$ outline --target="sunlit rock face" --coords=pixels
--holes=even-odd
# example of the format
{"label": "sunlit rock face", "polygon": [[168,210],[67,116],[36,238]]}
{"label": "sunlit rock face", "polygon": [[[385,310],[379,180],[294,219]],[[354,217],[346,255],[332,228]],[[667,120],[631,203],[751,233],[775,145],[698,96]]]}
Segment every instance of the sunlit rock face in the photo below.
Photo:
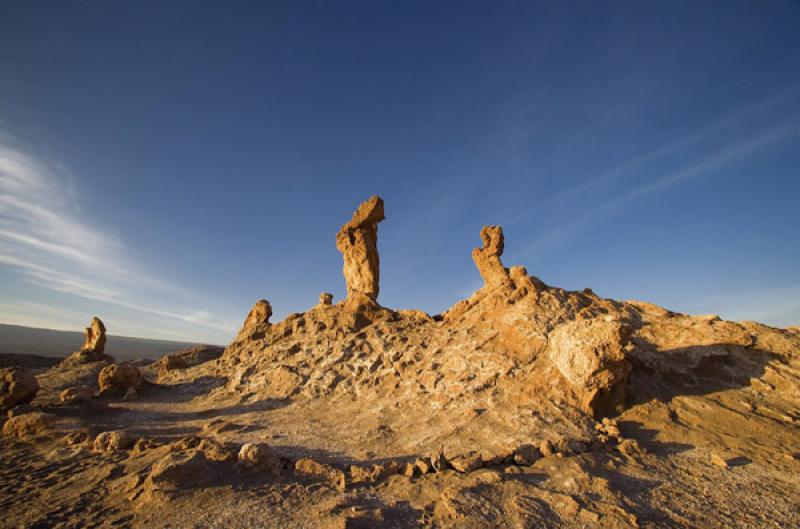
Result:
{"label": "sunlit rock face", "polygon": [[509,271],[502,264],[500,257],[503,253],[504,247],[504,238],[502,226],[484,226],[480,234],[482,241],[482,247],[473,249],[472,256],[474,262],[478,269],[481,276],[484,281],[484,286],[489,288],[509,284]]}
{"label": "sunlit rock face", "polygon": [[379,290],[379,256],[377,246],[377,224],[385,219],[383,200],[377,196],[373,196],[360,204],[350,221],[343,225],[337,234],[336,239],[337,249],[342,253],[344,261],[343,272],[347,285],[347,304],[357,304],[362,302],[377,301]]}

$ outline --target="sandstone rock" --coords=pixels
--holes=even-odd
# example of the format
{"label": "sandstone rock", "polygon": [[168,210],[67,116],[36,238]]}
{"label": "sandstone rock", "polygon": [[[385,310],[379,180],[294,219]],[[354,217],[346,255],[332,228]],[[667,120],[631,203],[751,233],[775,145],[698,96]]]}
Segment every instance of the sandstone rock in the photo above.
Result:
{"label": "sandstone rock", "polygon": [[272,308],[270,302],[264,299],[260,299],[255,304],[248,314],[243,326],[245,328],[258,324],[269,324],[269,319],[272,315]]}
{"label": "sandstone rock", "polygon": [[586,412],[596,417],[620,411],[624,405],[625,385],[630,369],[630,365],[625,358],[629,331],[618,321],[599,319],[592,320],[574,320],[560,325],[549,335],[548,353],[550,358],[570,384],[578,397],[581,408]]}
{"label": "sandstone rock", "polygon": [[444,445],[430,458],[432,469],[437,472],[440,472],[448,468],[448,461],[444,453]]}
{"label": "sandstone rock", "polygon": [[183,452],[171,452],[153,465],[145,483],[147,489],[165,492],[170,492],[185,488],[190,488],[208,482],[214,475],[212,464],[205,456],[203,452],[198,450]]}
{"label": "sandstone rock", "polygon": [[91,437],[87,431],[74,431],[68,433],[63,437],[63,441],[68,445],[72,446],[85,444],[90,443]]}
{"label": "sandstone rock", "polygon": [[465,473],[473,471],[481,467],[483,463],[480,452],[475,451],[471,451],[452,458],[448,461],[451,467],[460,473]]}
{"label": "sandstone rock", "polygon": [[50,429],[56,417],[52,414],[39,412],[33,412],[9,418],[3,426],[3,434],[20,438],[37,435],[44,433]]}
{"label": "sandstone rock", "polygon": [[39,389],[39,385],[35,376],[26,369],[15,367],[0,369],[0,410],[10,409],[17,405],[27,403],[32,401]]}
{"label": "sandstone rock", "polygon": [[729,467],[728,461],[716,453],[712,453],[710,459],[712,464],[721,468],[726,469]]}
{"label": "sandstone rock", "polygon": [[143,384],[144,380],[138,368],[128,363],[120,363],[107,366],[102,369],[97,377],[101,395],[109,392],[121,395],[125,395],[129,389],[140,390]]}
{"label": "sandstone rock", "polygon": [[377,224],[385,219],[383,200],[377,196],[373,196],[358,207],[351,220],[342,226],[336,237],[336,247],[342,253],[344,262],[343,271],[347,285],[347,297],[349,302],[360,303],[362,297],[376,302],[379,292],[379,256],[377,246]]}
{"label": "sandstone rock", "polygon": [[64,389],[59,396],[60,402],[67,404],[75,404],[90,401],[94,395],[94,390],[91,386],[83,385],[79,385]]}
{"label": "sandstone rock", "polygon": [[98,434],[93,443],[93,448],[98,451],[110,452],[129,449],[134,445],[135,439],[126,430],[115,430],[113,431],[108,431]]}
{"label": "sandstone rock", "polygon": [[429,461],[424,458],[418,458],[414,463],[415,468],[419,471],[419,474],[424,475],[431,471],[432,468]]}
{"label": "sandstone rock", "polygon": [[509,272],[503,265],[500,258],[504,250],[504,239],[502,227],[498,226],[484,226],[480,233],[483,244],[481,248],[475,248],[472,252],[472,258],[484,282],[484,287],[493,287],[510,284]]}
{"label": "sandstone rock", "polygon": [[540,452],[542,456],[547,457],[551,456],[555,454],[555,450],[551,442],[547,439],[541,441],[538,447]]}
{"label": "sandstone rock", "polygon": [[86,352],[90,351],[97,355],[103,354],[106,341],[106,328],[102,321],[98,318],[94,317],[91,322],[89,327],[86,327],[84,332],[85,338],[83,344],[80,349],[81,352]]}
{"label": "sandstone rock", "polygon": [[240,465],[249,468],[257,468],[267,470],[277,474],[280,470],[280,460],[266,444],[252,443],[244,443],[238,454],[238,458]]}
{"label": "sandstone rock", "polygon": [[219,358],[223,352],[224,348],[213,346],[200,345],[180,350],[165,356],[159,362],[159,376],[164,376],[169,372],[175,370],[185,369]]}
{"label": "sandstone rock", "polygon": [[322,306],[328,306],[332,305],[333,298],[333,294],[324,292],[320,294],[319,299],[319,305]]}
{"label": "sandstone rock", "polygon": [[328,465],[316,461],[310,458],[301,458],[295,464],[295,471],[299,474],[327,481],[338,491],[344,491],[346,487],[346,477],[342,471]]}
{"label": "sandstone rock", "polygon": [[638,455],[643,453],[643,450],[635,439],[625,439],[616,446],[616,448],[619,452],[625,455],[630,456]]}

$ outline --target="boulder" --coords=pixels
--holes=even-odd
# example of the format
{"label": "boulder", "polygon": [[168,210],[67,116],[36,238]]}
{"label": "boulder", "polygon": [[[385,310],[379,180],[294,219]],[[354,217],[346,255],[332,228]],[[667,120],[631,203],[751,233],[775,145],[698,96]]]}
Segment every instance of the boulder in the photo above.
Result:
{"label": "boulder", "polygon": [[265,298],[257,301],[248,314],[243,327],[246,328],[258,324],[269,324],[269,319],[272,315],[272,308],[270,303]]}
{"label": "boulder", "polygon": [[222,355],[224,348],[213,346],[203,345],[199,345],[177,351],[163,357],[159,362],[159,376],[163,376],[170,371],[189,368],[218,358]]}
{"label": "boulder", "polygon": [[482,241],[482,247],[473,249],[472,256],[474,262],[484,282],[484,287],[489,288],[510,284],[509,271],[503,265],[500,258],[504,250],[504,237],[502,227],[492,225],[483,227],[480,234]]}
{"label": "boulder", "polygon": [[319,301],[319,305],[322,306],[328,306],[332,305],[333,297],[334,296],[330,293],[324,292],[320,294]]}
{"label": "boulder", "polygon": [[457,471],[463,473],[474,471],[484,465],[480,453],[476,451],[471,451],[452,458],[449,461],[450,466]]}
{"label": "boulder", "polygon": [[59,396],[61,402],[67,404],[75,404],[90,401],[94,395],[94,390],[91,386],[83,385],[77,385],[64,389]]}
{"label": "boulder", "polygon": [[7,420],[3,426],[3,434],[20,438],[42,434],[50,429],[55,419],[55,415],[47,413],[34,412],[24,414],[11,417]]}
{"label": "boulder", "polygon": [[120,395],[125,395],[128,390],[132,388],[138,392],[142,387],[144,380],[138,368],[132,364],[126,363],[117,363],[104,367],[100,372],[98,376],[98,382],[101,394],[112,393]]}
{"label": "boulder", "polygon": [[37,378],[27,369],[16,367],[0,369],[0,410],[10,409],[17,405],[27,403],[32,401],[39,389]]}
{"label": "boulder", "polygon": [[607,319],[569,321],[560,325],[549,335],[548,350],[549,357],[572,387],[582,410],[597,418],[622,411],[625,397],[625,385],[631,364],[625,359],[629,344],[630,330],[619,321]]}
{"label": "boulder", "polygon": [[280,460],[266,444],[256,443],[244,443],[240,449],[238,455],[238,460],[240,465],[249,468],[255,468],[267,470],[277,474],[280,470]]}
{"label": "boulder", "polygon": [[96,436],[93,444],[93,448],[98,451],[109,452],[129,449],[134,446],[135,439],[126,430],[116,430],[110,431],[102,432]]}
{"label": "boulder", "polygon": [[346,479],[345,475],[342,471],[331,466],[316,461],[310,458],[301,458],[295,464],[295,472],[302,475],[323,480],[329,482],[337,491],[344,491],[346,487]]}
{"label": "boulder", "polygon": [[154,464],[145,482],[145,487],[152,491],[171,492],[176,490],[190,488],[206,483],[212,478],[214,471],[213,463],[208,460],[203,452],[199,450],[193,450],[182,452],[170,452]]}
{"label": "boulder", "polygon": [[347,285],[347,297],[348,305],[354,304],[358,305],[368,300],[376,301],[379,293],[379,256],[377,246],[377,224],[385,219],[383,200],[377,195],[361,203],[349,222],[343,225],[336,236],[336,247],[342,253],[344,262],[343,271]]}

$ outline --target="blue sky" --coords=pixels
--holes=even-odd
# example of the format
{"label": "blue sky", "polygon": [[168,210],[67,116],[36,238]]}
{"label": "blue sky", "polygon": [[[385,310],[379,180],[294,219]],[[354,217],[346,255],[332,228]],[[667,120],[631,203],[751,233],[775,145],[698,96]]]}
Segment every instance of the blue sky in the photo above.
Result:
{"label": "blue sky", "polygon": [[375,193],[385,198],[387,218],[378,231],[382,265],[381,302],[387,306],[440,312],[482,284],[469,256],[483,224],[503,224],[506,235],[505,265],[520,264],[549,284],[571,289],[590,287],[604,297],[647,300],[679,311],[787,325],[800,323],[800,8],[798,1],[612,2],[50,2],[5,0],[0,5],[0,318],[2,322],[78,330],[97,314],[114,334],[228,343],[257,298],[270,299],[277,318],[312,307],[321,291],[346,292],[334,236],[360,201]]}

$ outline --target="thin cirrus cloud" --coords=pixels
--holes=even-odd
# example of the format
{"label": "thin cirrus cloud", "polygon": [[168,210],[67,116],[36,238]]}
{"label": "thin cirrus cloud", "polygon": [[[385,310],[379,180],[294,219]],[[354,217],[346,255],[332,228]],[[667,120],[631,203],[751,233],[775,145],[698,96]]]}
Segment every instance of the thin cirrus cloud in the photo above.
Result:
{"label": "thin cirrus cloud", "polygon": [[[163,328],[154,330],[164,336],[175,337],[181,334],[185,339],[194,336],[221,342],[236,328],[233,321],[225,322],[204,311],[193,309],[197,302],[185,291],[131,265],[132,260],[121,240],[82,220],[71,177],[63,168],[34,157],[11,145],[3,134],[0,138],[0,265],[20,274],[26,284],[163,319]],[[158,300],[166,293],[173,299],[185,299],[182,305],[168,307]]]}
{"label": "thin cirrus cloud", "polygon": [[[674,155],[680,150],[673,149],[657,151],[660,155],[651,157],[645,155],[646,160],[633,166],[626,166],[625,172],[631,171],[639,174],[638,181],[631,180],[627,190],[610,199],[597,203],[582,215],[568,219],[549,230],[547,234],[532,241],[514,253],[517,258],[537,252],[550,245],[568,240],[580,231],[593,225],[598,219],[623,209],[634,200],[657,191],[661,191],[678,184],[708,175],[751,157],[766,147],[787,140],[796,130],[796,124],[791,121],[785,121],[746,138],[735,141],[721,148],[709,151],[703,156],[679,168],[663,173],[648,168],[646,162],[659,160],[666,153]],[[588,195],[594,181],[589,181],[589,185],[582,185],[580,190]],[[699,135],[694,139],[699,140],[706,135]],[[688,147],[691,143],[682,143],[681,146]],[[654,174],[654,177],[641,176],[645,174]]]}

